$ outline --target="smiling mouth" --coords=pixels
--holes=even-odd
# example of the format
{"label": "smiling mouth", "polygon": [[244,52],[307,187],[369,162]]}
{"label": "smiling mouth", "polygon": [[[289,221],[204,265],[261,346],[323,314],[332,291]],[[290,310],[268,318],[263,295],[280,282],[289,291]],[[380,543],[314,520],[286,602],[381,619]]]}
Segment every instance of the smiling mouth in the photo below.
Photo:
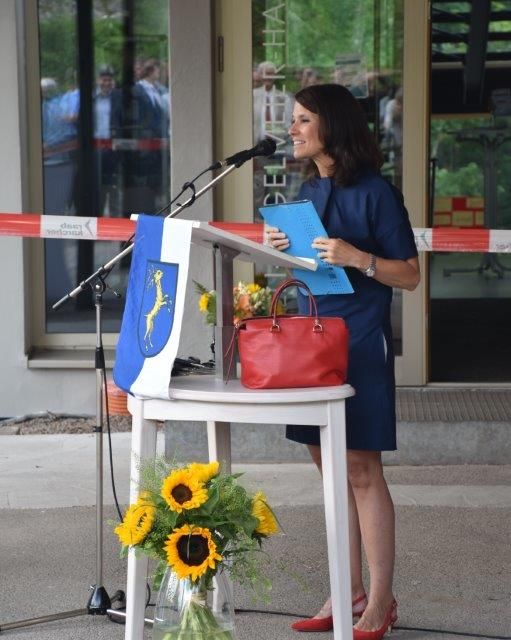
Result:
{"label": "smiling mouth", "polygon": [[298,140],[296,140],[292,142],[294,146],[298,145],[305,144],[305,141]]}

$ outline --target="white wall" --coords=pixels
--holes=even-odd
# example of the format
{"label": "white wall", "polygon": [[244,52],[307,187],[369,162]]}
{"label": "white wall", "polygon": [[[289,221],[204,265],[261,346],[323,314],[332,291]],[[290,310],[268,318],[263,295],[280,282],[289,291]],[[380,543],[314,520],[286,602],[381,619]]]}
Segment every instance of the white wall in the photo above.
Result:
{"label": "white wall", "polygon": [[[93,369],[28,369],[26,354],[30,347],[29,332],[25,329],[30,323],[30,285],[25,268],[30,242],[15,238],[0,237],[0,273],[2,277],[0,300],[0,418],[44,411],[95,414],[95,377]],[[171,73],[173,108],[172,163],[172,191],[208,165],[212,158],[212,108],[210,3],[203,0],[169,0],[171,11]],[[26,210],[28,199],[25,184],[28,179],[28,169],[22,141],[38,132],[26,130],[23,101],[18,94],[24,94],[24,43],[18,41],[15,5],[17,0],[1,0],[0,5],[0,105],[0,208],[0,212],[19,212]],[[197,298],[191,288],[179,355],[195,355],[203,360],[209,358],[210,331],[206,329],[197,309]],[[208,252],[194,249],[190,276],[209,286],[212,282],[211,260]],[[212,197],[209,193],[195,205],[188,216],[203,220],[212,219]]]}
{"label": "white wall", "polygon": [[[181,186],[211,164],[213,160],[213,122],[211,18],[210,2],[202,0],[170,0],[170,70],[172,101],[171,178],[172,192],[177,193]],[[189,294],[185,309],[185,319],[181,338],[180,355],[194,355],[205,361],[210,358],[211,327],[206,326],[197,309],[198,298],[194,291],[192,280],[197,280],[209,288],[213,285],[212,270],[213,260],[211,251],[193,246],[189,277]],[[183,218],[205,220],[213,220],[213,191],[209,191],[188,210],[179,215]],[[198,188],[203,186],[214,176],[206,173],[197,184]]]}

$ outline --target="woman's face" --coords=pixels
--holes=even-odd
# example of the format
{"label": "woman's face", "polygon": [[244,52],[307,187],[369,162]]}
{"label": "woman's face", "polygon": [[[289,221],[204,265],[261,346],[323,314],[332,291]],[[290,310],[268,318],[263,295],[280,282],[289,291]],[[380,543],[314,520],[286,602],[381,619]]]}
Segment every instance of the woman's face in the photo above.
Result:
{"label": "woman's face", "polygon": [[329,175],[327,168],[332,165],[332,160],[324,151],[324,146],[319,136],[319,116],[306,109],[299,102],[295,102],[292,119],[292,124],[288,131],[293,141],[294,155],[295,159],[309,159],[315,161],[321,176]]}

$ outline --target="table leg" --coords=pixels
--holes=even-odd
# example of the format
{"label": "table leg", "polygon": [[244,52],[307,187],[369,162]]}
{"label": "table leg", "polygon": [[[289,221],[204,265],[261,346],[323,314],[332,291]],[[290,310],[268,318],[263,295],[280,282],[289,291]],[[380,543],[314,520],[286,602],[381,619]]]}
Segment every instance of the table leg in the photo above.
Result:
{"label": "table leg", "polygon": [[[218,460],[221,464],[221,469],[224,473],[231,474],[231,442],[230,423],[226,422],[207,422],[208,449],[209,461],[214,461]],[[230,592],[229,594],[221,594],[216,577],[214,581],[213,601],[212,605],[214,611],[221,611],[226,600],[230,598],[230,602],[232,602],[232,585],[229,576],[227,576],[226,585]]]}
{"label": "table leg", "polygon": [[351,589],[349,543],[347,476],[345,418],[344,401],[332,401],[327,403],[327,425],[320,428],[325,513],[332,605],[332,613],[334,621],[334,640],[352,640]]}
{"label": "table leg", "polygon": [[231,434],[229,422],[207,422],[208,452],[210,461],[214,461],[218,460],[221,464],[221,469],[224,473],[231,474]]}
{"label": "table leg", "polygon": [[[148,563],[148,557],[142,554],[136,557],[134,549],[130,549],[128,556],[127,583],[126,625],[125,632],[125,640],[140,640],[143,636],[146,594],[146,586]],[[143,400],[138,400],[130,404],[132,411],[131,462],[130,473],[130,503],[136,502],[139,492],[139,481],[140,477],[139,468],[140,462],[146,458],[153,458],[156,453],[156,428],[157,422],[152,420],[144,420],[143,415]]]}

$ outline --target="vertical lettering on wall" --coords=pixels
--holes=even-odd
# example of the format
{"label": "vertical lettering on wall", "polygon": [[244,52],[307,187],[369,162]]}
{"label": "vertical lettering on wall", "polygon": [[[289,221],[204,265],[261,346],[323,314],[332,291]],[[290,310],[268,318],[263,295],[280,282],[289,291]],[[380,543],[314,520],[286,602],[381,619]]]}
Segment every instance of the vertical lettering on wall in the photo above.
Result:
{"label": "vertical lettering on wall", "polygon": [[264,19],[263,38],[263,45],[265,53],[265,59],[269,64],[264,66],[261,79],[265,87],[271,87],[268,91],[267,104],[263,120],[264,124],[264,136],[273,139],[277,144],[277,149],[272,159],[263,164],[263,198],[262,204],[266,204],[286,202],[286,139],[290,116],[292,99],[286,90],[286,73],[288,65],[287,54],[287,8],[285,2],[274,2],[268,1],[262,15]]}

